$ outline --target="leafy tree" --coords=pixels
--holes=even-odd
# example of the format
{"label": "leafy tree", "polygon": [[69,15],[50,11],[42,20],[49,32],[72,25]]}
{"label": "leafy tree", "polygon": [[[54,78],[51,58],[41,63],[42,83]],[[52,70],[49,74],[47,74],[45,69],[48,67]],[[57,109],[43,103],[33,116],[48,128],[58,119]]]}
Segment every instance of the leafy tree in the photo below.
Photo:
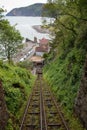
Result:
{"label": "leafy tree", "polygon": [[0,19],[4,16],[1,14],[5,11],[1,8],[0,9]]}
{"label": "leafy tree", "polygon": [[18,30],[15,29],[15,26],[11,26],[9,22],[8,21],[1,18],[0,21],[0,44],[4,47],[4,51],[5,55],[10,63],[10,61],[11,61],[13,56],[17,51],[18,47],[22,42],[23,39],[20,34]]}
{"label": "leafy tree", "polygon": [[44,5],[43,9],[46,11],[42,14],[45,16],[53,18],[57,18],[58,12],[57,8],[57,4],[51,1],[48,1],[48,3]]}

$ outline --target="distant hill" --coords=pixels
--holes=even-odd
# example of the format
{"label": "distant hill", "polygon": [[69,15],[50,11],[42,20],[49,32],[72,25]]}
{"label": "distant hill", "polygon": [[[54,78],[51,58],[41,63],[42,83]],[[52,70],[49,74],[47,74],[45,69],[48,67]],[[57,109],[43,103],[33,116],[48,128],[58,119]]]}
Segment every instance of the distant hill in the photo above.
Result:
{"label": "distant hill", "polygon": [[7,14],[6,16],[41,16],[43,12],[43,8],[44,4],[42,3],[38,3],[25,7],[16,8],[12,10],[8,13]]}

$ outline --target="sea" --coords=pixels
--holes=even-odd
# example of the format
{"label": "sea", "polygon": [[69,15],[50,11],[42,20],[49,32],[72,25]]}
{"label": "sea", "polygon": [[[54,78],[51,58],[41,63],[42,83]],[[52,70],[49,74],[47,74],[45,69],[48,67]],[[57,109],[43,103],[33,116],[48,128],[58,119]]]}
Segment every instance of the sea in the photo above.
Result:
{"label": "sea", "polygon": [[31,27],[34,25],[42,25],[44,18],[47,22],[47,24],[49,24],[51,19],[50,18],[38,17],[22,17],[16,16],[18,17],[12,16],[6,16],[5,19],[7,19],[13,27],[14,24],[17,30],[19,30],[20,33],[23,38],[24,36],[24,40],[27,38],[33,41],[35,36],[36,38],[37,36],[37,40],[44,38],[50,39],[50,38],[49,34],[45,33],[40,33],[36,31],[36,30]]}

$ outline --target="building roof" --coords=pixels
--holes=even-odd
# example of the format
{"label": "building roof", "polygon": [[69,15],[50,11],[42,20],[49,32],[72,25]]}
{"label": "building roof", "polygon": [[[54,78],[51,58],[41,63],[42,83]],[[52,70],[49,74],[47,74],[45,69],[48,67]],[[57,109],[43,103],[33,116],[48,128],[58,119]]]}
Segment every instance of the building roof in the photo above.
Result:
{"label": "building roof", "polygon": [[38,62],[36,63],[40,62],[39,63],[44,61],[44,58],[43,58],[39,56],[33,56],[33,58],[32,56],[30,60],[33,62]]}
{"label": "building roof", "polygon": [[48,39],[43,38],[39,40],[39,43],[42,44],[47,45],[49,41]]}
{"label": "building roof", "polygon": [[36,47],[35,51],[38,52],[48,52],[48,47]]}

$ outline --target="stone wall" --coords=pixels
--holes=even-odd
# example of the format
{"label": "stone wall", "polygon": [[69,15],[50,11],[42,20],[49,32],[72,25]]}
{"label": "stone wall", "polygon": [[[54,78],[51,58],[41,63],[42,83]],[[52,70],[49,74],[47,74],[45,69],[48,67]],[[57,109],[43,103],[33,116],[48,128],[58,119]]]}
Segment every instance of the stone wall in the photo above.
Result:
{"label": "stone wall", "polygon": [[5,127],[7,123],[8,119],[8,115],[6,105],[4,98],[4,91],[2,86],[2,82],[0,80],[0,130],[5,130]]}
{"label": "stone wall", "polygon": [[84,72],[81,80],[80,89],[79,89],[75,103],[75,111],[78,117],[79,117],[83,124],[86,128],[87,130],[87,57],[86,60],[84,68]]}

